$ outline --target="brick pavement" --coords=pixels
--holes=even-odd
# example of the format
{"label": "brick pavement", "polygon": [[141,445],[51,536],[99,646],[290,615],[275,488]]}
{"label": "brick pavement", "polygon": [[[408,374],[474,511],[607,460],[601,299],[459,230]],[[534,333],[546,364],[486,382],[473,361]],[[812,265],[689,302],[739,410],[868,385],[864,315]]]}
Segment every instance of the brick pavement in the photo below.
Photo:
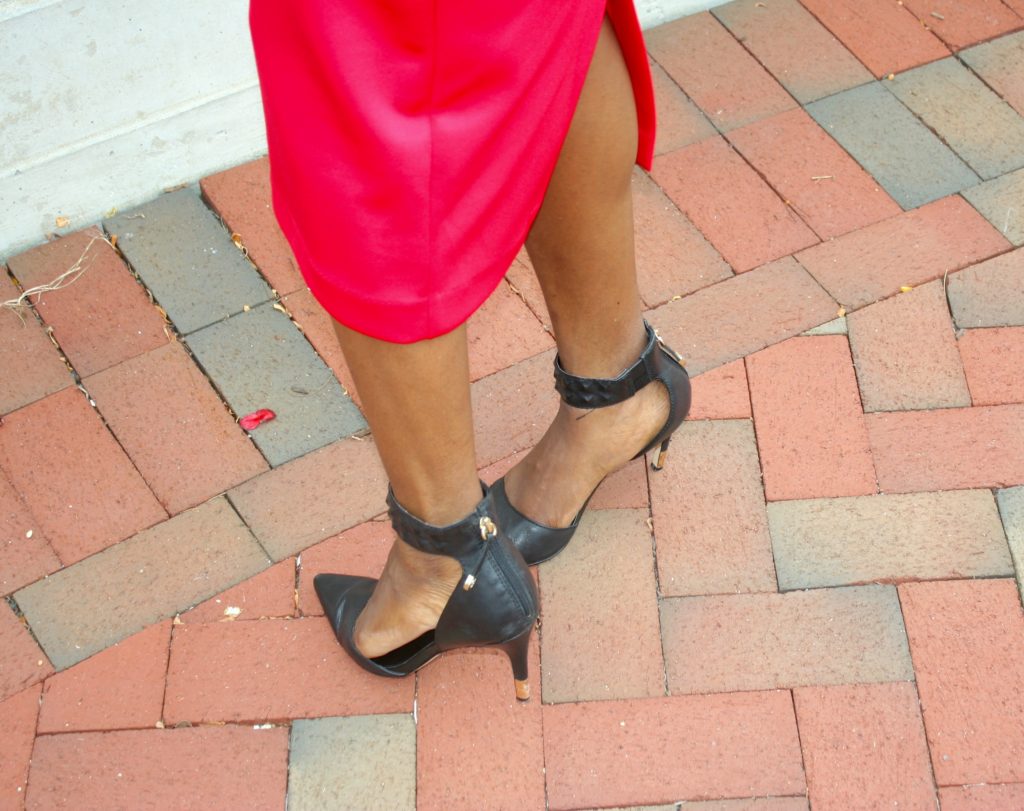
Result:
{"label": "brick pavement", "polygon": [[[382,515],[385,479],[328,319],[307,291],[271,213],[266,159],[230,169],[2,263],[0,299],[50,280],[80,261],[85,271],[71,287],[32,297],[20,314],[0,308],[0,739],[0,809],[642,808],[682,811],[917,809],[1020,811],[1024,808],[1024,185],[1024,8],[1020,0],[738,0],[647,32],[662,118],[654,170],[635,177],[639,275],[649,318],[686,358],[694,380],[694,407],[661,474],[635,462],[602,485],[571,548],[539,569],[544,624],[532,647],[533,702],[515,703],[504,658],[490,650],[455,652],[404,681],[377,680],[356,668],[330,637],[311,585],[317,571],[379,574],[392,536]],[[549,375],[554,346],[541,294],[523,255],[469,327],[481,475],[497,478],[539,438],[557,405]],[[260,406],[276,410],[277,420],[246,432],[237,419]]]}

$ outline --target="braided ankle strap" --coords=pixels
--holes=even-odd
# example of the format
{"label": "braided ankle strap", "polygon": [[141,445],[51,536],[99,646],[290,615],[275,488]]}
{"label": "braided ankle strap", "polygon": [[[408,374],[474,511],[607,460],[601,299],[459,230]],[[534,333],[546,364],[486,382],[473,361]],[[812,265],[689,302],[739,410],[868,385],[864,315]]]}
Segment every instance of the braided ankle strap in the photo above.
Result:
{"label": "braided ankle strap", "polygon": [[644,321],[647,338],[647,344],[636,362],[614,379],[585,378],[572,375],[564,370],[557,355],[554,362],[555,386],[564,402],[576,408],[599,408],[613,405],[627,400],[653,380],[658,379],[662,359],[656,356],[659,348],[679,363],[679,357],[662,343],[649,323]]}

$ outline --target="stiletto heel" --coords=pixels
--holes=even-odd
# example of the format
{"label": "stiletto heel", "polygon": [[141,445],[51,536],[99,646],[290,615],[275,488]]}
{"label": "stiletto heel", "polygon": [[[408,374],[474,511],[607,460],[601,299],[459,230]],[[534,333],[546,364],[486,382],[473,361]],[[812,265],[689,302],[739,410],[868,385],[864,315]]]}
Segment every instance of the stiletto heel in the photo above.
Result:
{"label": "stiletto heel", "polygon": [[525,701],[530,698],[530,686],[528,680],[528,659],[529,643],[532,630],[532,626],[519,636],[498,645],[509,658],[513,673],[516,697],[518,700]]}
{"label": "stiletto heel", "polygon": [[669,445],[671,441],[671,437],[667,437],[661,444],[659,454],[656,461],[652,463],[652,470],[660,471],[663,468],[665,459],[667,455]]}
{"label": "stiletto heel", "polygon": [[387,500],[391,522],[399,538],[419,551],[457,558],[464,573],[441,613],[436,628],[386,654],[372,658],[365,657],[354,644],[354,628],[359,615],[369,600],[377,581],[371,578],[337,574],[317,574],[313,584],[338,641],[355,662],[373,674],[394,677],[407,676],[445,651],[463,647],[500,647],[510,658],[516,683],[516,697],[525,700],[530,696],[527,679],[527,654],[530,636],[538,614],[538,598],[535,584],[520,553],[499,526],[490,491],[482,482],[484,496],[473,512],[459,522],[443,527],[430,525],[413,516],[397,503],[389,487]]}
{"label": "stiletto heel", "polygon": [[[557,355],[554,362],[556,389],[564,402],[576,408],[598,408],[618,404],[628,399],[648,384],[656,380],[665,386],[669,399],[669,415],[663,427],[633,459],[638,458],[660,444],[660,451],[652,466],[656,471],[662,469],[672,435],[688,414],[691,400],[690,381],[680,356],[664,343],[646,320],[647,343],[639,358],[615,379],[596,379],[574,376],[564,370]],[[556,555],[568,544],[576,530],[593,491],[568,527],[552,527],[538,523],[519,512],[509,501],[503,478],[494,483],[491,490],[499,522],[527,563],[531,565],[545,561]]]}

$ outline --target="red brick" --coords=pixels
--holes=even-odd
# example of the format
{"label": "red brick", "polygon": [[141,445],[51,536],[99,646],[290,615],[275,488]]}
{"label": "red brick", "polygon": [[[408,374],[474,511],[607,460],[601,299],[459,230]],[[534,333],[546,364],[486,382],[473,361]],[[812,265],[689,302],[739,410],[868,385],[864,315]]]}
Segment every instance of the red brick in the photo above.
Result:
{"label": "red brick", "polygon": [[942,283],[937,280],[910,291],[873,304],[847,317],[849,340],[857,372],[864,412],[968,406],[971,400],[956,344]]}
{"label": "red brick", "polygon": [[1020,811],[1024,806],[1024,783],[996,785],[981,785],[943,788],[939,790],[939,798],[943,811]]}
{"label": "red brick", "polygon": [[558,702],[659,696],[665,693],[655,574],[650,533],[645,511],[636,510],[587,511],[568,551],[540,567],[540,580],[544,597],[542,612],[543,693],[545,702]]}
{"label": "red brick", "polygon": [[554,347],[554,341],[528,307],[505,283],[501,282],[490,296],[470,318],[467,324],[467,338],[469,349],[470,380],[480,379]]}
{"label": "red brick", "polygon": [[904,6],[917,16],[924,28],[931,31],[953,49],[957,50],[998,36],[1005,33],[1024,27],[1024,20],[999,0],[973,0],[969,4],[952,0],[903,0]]}
{"label": "red brick", "polygon": [[53,334],[77,371],[83,377],[167,343],[169,334],[164,320],[142,286],[134,277],[98,229],[94,227],[45,244],[10,260],[11,267],[24,288],[47,284],[79,263],[84,270],[67,288],[31,297],[44,321],[53,327]]}
{"label": "red brick", "polygon": [[796,0],[776,0],[770,4],[747,0],[741,0],[714,8],[712,12],[731,32],[780,82],[800,102],[807,103],[869,81],[872,76],[855,57]]}
{"label": "red brick", "polygon": [[650,473],[652,508],[661,594],[673,596],[754,591],[773,591],[777,589],[754,433],[749,421],[689,421],[678,431],[663,471]]}
{"label": "red brick", "polygon": [[815,811],[894,807],[924,811],[935,811],[936,801],[928,750],[916,692],[912,683],[799,688],[793,692],[810,799]]}
{"label": "red brick", "polygon": [[77,811],[107,811],[113,808],[128,808],[138,811],[192,810],[242,808],[252,811],[279,810],[284,806],[287,780],[288,730],[284,728],[261,730],[229,726],[166,730],[134,730],[43,736],[36,741],[29,784],[27,808],[33,811],[68,808]]}
{"label": "red brick", "polygon": [[167,620],[156,624],[47,679],[44,684],[43,703],[39,719],[39,733],[62,732],[154,727],[161,717],[164,687],[171,628],[171,621]]}
{"label": "red brick", "polygon": [[[296,562],[294,558],[287,558],[262,572],[208,599],[180,615],[180,621],[184,623],[232,621],[232,617],[238,620],[248,620],[266,617],[282,617],[293,616],[296,611],[296,593],[295,586]],[[225,613],[229,608],[238,609],[239,613]]]}
{"label": "red brick", "polygon": [[203,195],[232,231],[238,233],[249,256],[279,295],[283,296],[306,287],[295,259],[273,213],[271,199],[268,159],[264,157],[200,180]]}
{"label": "red brick", "polygon": [[752,417],[745,366],[740,359],[699,375],[692,379],[692,403],[688,420],[714,419],[740,419]]}
{"label": "red brick", "polygon": [[899,291],[901,287],[919,285],[1003,251],[1011,245],[987,221],[960,196],[954,194],[802,251],[796,257],[832,296],[849,308],[858,308]]}
{"label": "red brick", "polygon": [[810,811],[806,797],[800,797],[765,797],[711,801],[682,802],[677,807],[673,806],[666,807],[666,811]]}
{"label": "red brick", "polygon": [[59,568],[60,562],[45,537],[38,523],[31,514],[21,498],[14,490],[4,475],[0,471],[0,596],[8,594]]}
{"label": "red brick", "polygon": [[167,517],[165,512],[130,461],[79,390],[69,388],[8,415],[0,426],[0,465],[39,521],[45,535],[64,564],[69,565]]}
{"label": "red brick", "polygon": [[5,603],[0,608],[0,666],[0,702],[50,675],[55,671],[46,656],[34,640],[23,623]]}
{"label": "red brick", "polygon": [[703,233],[736,271],[741,272],[815,244],[818,239],[802,220],[722,138],[714,137],[656,159],[653,168],[653,177],[669,196]]}
{"label": "red brick", "polygon": [[725,131],[795,106],[796,102],[717,20],[705,11],[684,17],[646,32],[646,44],[652,56],[719,129]]}
{"label": "red brick", "polygon": [[547,310],[542,291],[531,262],[524,248],[511,265],[506,275],[506,279],[514,293],[522,298],[546,331],[552,334],[551,320]]}
{"label": "red brick", "polygon": [[553,368],[554,350],[550,350],[473,383],[471,388],[472,404],[475,422],[476,453],[478,466],[485,467],[516,452],[534,446],[547,429],[557,412],[559,400],[553,381]]}
{"label": "red brick", "polygon": [[342,573],[376,578],[380,577],[395,537],[389,521],[375,520],[366,522],[343,532],[305,550],[301,555],[299,571],[299,607],[303,615],[323,616],[323,610],[313,586],[313,577],[322,572]]}
{"label": "red brick", "polygon": [[235,722],[274,722],[282,719],[412,711],[415,678],[389,679],[364,672],[340,647],[328,623],[321,617],[288,620],[268,619],[255,622],[184,624],[174,628],[164,710],[165,721],[170,725],[185,721],[196,723]]}
{"label": "red brick", "polygon": [[544,706],[545,752],[549,804],[552,809],[644,804],[728,796],[803,794],[804,782],[796,725],[790,696],[786,691],[553,705]]}
{"label": "red brick", "polygon": [[330,316],[316,300],[308,288],[303,288],[281,299],[295,322],[310,342],[316,352],[333,372],[349,395],[357,405],[361,406],[352,376],[345,360]]}
{"label": "red brick", "polygon": [[877,79],[893,72],[898,72],[946,56],[950,53],[940,40],[926,30],[908,9],[889,0],[800,0],[839,40],[870,69]]}
{"label": "red brick", "polygon": [[747,358],[747,372],[767,500],[865,495],[876,491],[875,475],[850,352],[844,335],[795,337]]}
{"label": "red brick", "polygon": [[1024,781],[1024,643],[1024,615],[1013,579],[903,584],[898,588],[912,653],[935,776],[939,785],[1014,782]]}
{"label": "red brick", "polygon": [[[27,306],[16,311],[0,305],[0,344],[4,348],[0,355],[0,379],[5,383],[0,389],[0,415],[12,411],[71,385],[72,378],[59,353]],[[16,299],[21,294],[0,266],[0,302]]]}
{"label": "red brick", "polygon": [[801,686],[899,681],[914,678],[895,588],[874,585],[792,592],[673,598],[662,600],[662,626],[670,693],[674,694],[719,692]]}
{"label": "red brick", "polygon": [[1012,403],[1024,403],[1024,377],[1019,373],[1024,367],[1024,327],[967,330],[959,337],[958,345],[974,405],[994,405]]}
{"label": "red brick", "polygon": [[266,461],[232,417],[204,374],[178,343],[173,343],[131,359],[85,379],[83,383],[113,433],[167,511],[172,515],[194,506],[268,469]]}
{"label": "red brick", "polygon": [[901,207],[801,108],[778,114],[729,133],[728,139],[768,182],[794,209],[821,239],[829,239],[900,213]]}
{"label": "red brick", "polygon": [[41,685],[35,685],[0,702],[0,733],[4,741],[4,756],[0,760],[0,807],[17,811],[23,808],[30,760],[35,734]]}
{"label": "red brick", "polygon": [[633,196],[635,231],[638,236],[636,247],[637,274],[642,297],[647,307],[655,306],[676,297],[682,296],[733,275],[728,265],[691,222],[681,214],[674,204],[646,173],[635,171],[633,179]]}
{"label": "red brick", "polygon": [[538,645],[533,637],[530,663],[533,698],[525,704],[514,699],[509,661],[500,651],[483,649],[452,652],[422,671],[419,677],[417,737],[417,807],[423,811],[430,809],[480,809],[482,801],[489,808],[545,808],[545,795]]}
{"label": "red brick", "polygon": [[686,96],[678,86],[665,72],[663,68],[649,59],[656,102],[657,116],[657,125],[655,149],[655,155],[667,153],[715,134],[715,129],[696,106]]}
{"label": "red brick", "polygon": [[987,487],[1000,488],[1024,483],[1024,404],[898,413],[878,413],[865,416],[879,485],[883,492],[906,492]]}
{"label": "red brick", "polygon": [[695,376],[833,319],[836,312],[836,304],[794,259],[788,257],[707,288],[677,301],[673,301],[647,313],[648,318],[669,345],[684,356],[690,376]]}
{"label": "red brick", "polygon": [[229,494],[229,499],[275,562],[282,560],[317,542],[385,511],[386,476],[371,438],[347,438],[339,441],[265,473],[233,489]]}

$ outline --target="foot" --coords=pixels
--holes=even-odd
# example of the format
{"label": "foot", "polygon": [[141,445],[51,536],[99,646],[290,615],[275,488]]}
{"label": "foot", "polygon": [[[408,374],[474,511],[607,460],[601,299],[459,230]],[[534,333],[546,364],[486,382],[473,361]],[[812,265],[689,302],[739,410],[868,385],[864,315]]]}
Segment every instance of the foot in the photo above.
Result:
{"label": "foot", "polygon": [[370,599],[357,620],[353,639],[358,650],[368,658],[380,657],[436,627],[441,614],[462,575],[461,564],[454,558],[426,553],[413,548],[396,538],[380,579]]}
{"label": "foot", "polygon": [[512,505],[533,521],[552,527],[564,527],[571,523],[589,496],[605,476],[620,468],[653,438],[665,423],[669,414],[669,397],[664,385],[654,380],[629,399],[613,406],[590,410],[576,409],[562,402],[556,418],[538,444],[505,477],[506,492]]}

